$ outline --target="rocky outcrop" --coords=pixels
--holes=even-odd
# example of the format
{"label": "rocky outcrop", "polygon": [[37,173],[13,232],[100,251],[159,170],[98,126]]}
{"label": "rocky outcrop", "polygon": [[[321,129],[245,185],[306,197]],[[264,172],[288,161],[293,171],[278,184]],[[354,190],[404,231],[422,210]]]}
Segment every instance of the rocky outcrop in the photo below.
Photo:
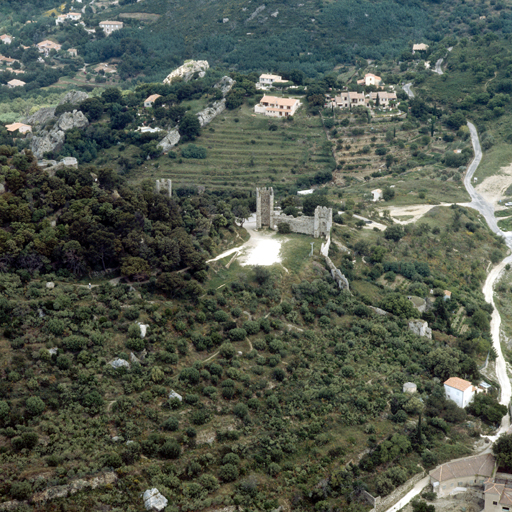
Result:
{"label": "rocky outcrop", "polygon": [[177,145],[181,137],[177,127],[175,127],[169,131],[167,135],[159,142],[158,147],[162,147],[162,151],[166,152],[170,150]]}
{"label": "rocky outcrop", "polygon": [[168,500],[159,492],[157,488],[153,488],[145,491],[143,495],[144,505],[147,511],[155,511],[159,512],[163,510],[168,504]]}
{"label": "rocky outcrop", "polygon": [[65,112],[60,116],[54,126],[50,131],[44,130],[40,131],[38,135],[31,138],[30,148],[37,159],[41,159],[46,152],[50,152],[60,148],[64,144],[65,138],[65,132],[74,128],[85,128],[90,124],[84,114],[80,111],[75,110],[72,112]]}
{"label": "rocky outcrop", "polygon": [[224,76],[219,82],[214,85],[214,88],[219,89],[222,93],[223,97],[224,97],[230,92],[232,88],[235,83],[235,80],[227,76]]}
{"label": "rocky outcrop", "polygon": [[201,127],[203,127],[210,123],[216,116],[224,111],[226,107],[226,100],[224,99],[217,101],[213,103],[211,107],[208,107],[197,114]]}
{"label": "rocky outcrop", "polygon": [[66,497],[76,493],[84,489],[95,489],[103,486],[115,484],[118,478],[116,472],[110,472],[90,479],[80,479],[74,480],[70,483],[71,484],[51,487],[41,492],[34,494],[31,500],[33,504],[47,501],[58,498]]}
{"label": "rocky outcrop", "polygon": [[25,120],[25,123],[31,125],[33,129],[44,126],[50,120],[54,119],[55,115],[55,107],[46,107],[40,109]]}
{"label": "rocky outcrop", "polygon": [[89,98],[89,96],[87,93],[80,91],[68,91],[70,92],[66,93],[59,103],[59,105],[67,104],[71,104],[73,105],[78,104]]}
{"label": "rocky outcrop", "polygon": [[119,358],[114,360],[109,363],[113,368],[119,368],[123,367],[130,368],[130,364],[126,360]]}
{"label": "rocky outcrop", "polygon": [[63,132],[76,128],[84,128],[88,126],[89,122],[86,116],[81,111],[77,110],[73,110],[73,112],[66,112],[61,115],[58,120],[56,124],[60,130],[65,131]]}
{"label": "rocky outcrop", "polygon": [[42,132],[42,135],[32,137],[30,145],[30,148],[36,158],[41,158],[46,152],[50,152],[60,147],[64,144],[65,137],[65,133],[59,129],[48,132]]}
{"label": "rocky outcrop", "polygon": [[409,323],[409,330],[418,336],[425,337],[432,339],[432,329],[428,327],[428,322],[421,320],[410,320]]}
{"label": "rocky outcrop", "polygon": [[197,72],[200,78],[205,76],[206,72],[209,68],[209,64],[206,60],[202,61],[188,60],[181,66],[172,72],[164,79],[163,83],[168,84],[172,83],[173,80],[179,78],[183,79],[183,81],[188,81],[192,79]]}

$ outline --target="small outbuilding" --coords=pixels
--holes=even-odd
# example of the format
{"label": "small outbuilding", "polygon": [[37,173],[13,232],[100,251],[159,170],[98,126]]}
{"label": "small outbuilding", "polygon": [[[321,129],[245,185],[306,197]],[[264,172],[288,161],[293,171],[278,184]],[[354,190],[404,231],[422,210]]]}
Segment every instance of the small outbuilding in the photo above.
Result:
{"label": "small outbuilding", "polygon": [[156,94],[152,94],[154,95],[150,95],[144,102],[144,107],[146,108],[150,108],[154,105],[152,104],[162,95]]}

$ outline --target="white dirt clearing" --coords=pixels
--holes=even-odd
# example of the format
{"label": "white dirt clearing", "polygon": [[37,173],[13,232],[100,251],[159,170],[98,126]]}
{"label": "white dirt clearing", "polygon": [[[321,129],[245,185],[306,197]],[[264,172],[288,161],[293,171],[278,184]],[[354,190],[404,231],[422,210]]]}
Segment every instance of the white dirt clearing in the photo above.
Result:
{"label": "white dirt clearing", "polygon": [[508,166],[500,168],[498,174],[485,178],[482,182],[476,185],[475,190],[484,197],[484,199],[492,205],[498,210],[505,207],[498,202],[505,197],[505,192],[512,184],[512,164]]}
{"label": "white dirt clearing", "polygon": [[[403,225],[417,222],[421,217],[427,213],[433,208],[437,206],[450,206],[452,203],[441,203],[437,205],[424,204],[403,206],[392,206],[385,208],[379,210],[379,214],[382,216],[386,210],[389,211],[390,216],[393,220],[395,222]],[[401,220],[397,217],[405,217],[409,216],[412,218],[405,220]]]}
{"label": "white dirt clearing", "polygon": [[243,266],[254,265],[268,266],[281,263],[281,247],[284,240],[275,238],[275,233],[265,230],[256,231],[256,218],[253,214],[244,225],[250,236],[250,239],[239,247],[231,249],[219,255],[215,258],[207,261],[207,263],[220,260],[235,253],[238,254],[239,263]]}

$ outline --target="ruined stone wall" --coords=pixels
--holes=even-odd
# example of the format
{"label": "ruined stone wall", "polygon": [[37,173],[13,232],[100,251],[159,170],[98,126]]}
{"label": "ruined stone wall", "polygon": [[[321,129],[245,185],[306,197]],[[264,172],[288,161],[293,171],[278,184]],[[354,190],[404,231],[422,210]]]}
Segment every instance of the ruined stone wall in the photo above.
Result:
{"label": "ruined stone wall", "polygon": [[256,228],[267,227],[274,228],[274,195],[273,188],[261,187],[263,188],[256,188]]}
{"label": "ruined stone wall", "polygon": [[312,236],[314,235],[314,217],[303,216],[295,217],[281,214],[281,215],[275,217],[275,227],[282,223],[288,224],[290,226],[290,230],[294,233],[304,234]]}
{"label": "ruined stone wall", "polygon": [[172,197],[172,181],[169,179],[157,179],[155,185],[155,191],[160,194],[160,191],[167,191],[169,198]]}

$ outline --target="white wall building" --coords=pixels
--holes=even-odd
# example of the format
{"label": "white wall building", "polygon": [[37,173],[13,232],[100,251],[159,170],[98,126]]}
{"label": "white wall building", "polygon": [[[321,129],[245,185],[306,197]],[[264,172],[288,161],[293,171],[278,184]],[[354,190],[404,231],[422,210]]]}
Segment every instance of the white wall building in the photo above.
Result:
{"label": "white wall building", "polygon": [[469,381],[456,377],[452,377],[445,381],[444,384],[446,398],[456,403],[461,408],[465,408],[473,399],[476,389]]}
{"label": "white wall building", "polygon": [[104,31],[105,35],[109,36],[110,35],[115,31],[123,28],[123,22],[115,21],[104,21],[99,23],[99,27]]}
{"label": "white wall building", "polygon": [[294,114],[301,104],[299,100],[291,98],[283,98],[264,95],[260,102],[260,103],[255,106],[254,113],[261,113],[271,117],[284,117],[293,116]]}
{"label": "white wall building", "polygon": [[281,82],[283,81],[282,77],[278,75],[268,74],[261,74],[259,78],[259,82],[260,84],[269,85],[273,84],[275,82]]}

